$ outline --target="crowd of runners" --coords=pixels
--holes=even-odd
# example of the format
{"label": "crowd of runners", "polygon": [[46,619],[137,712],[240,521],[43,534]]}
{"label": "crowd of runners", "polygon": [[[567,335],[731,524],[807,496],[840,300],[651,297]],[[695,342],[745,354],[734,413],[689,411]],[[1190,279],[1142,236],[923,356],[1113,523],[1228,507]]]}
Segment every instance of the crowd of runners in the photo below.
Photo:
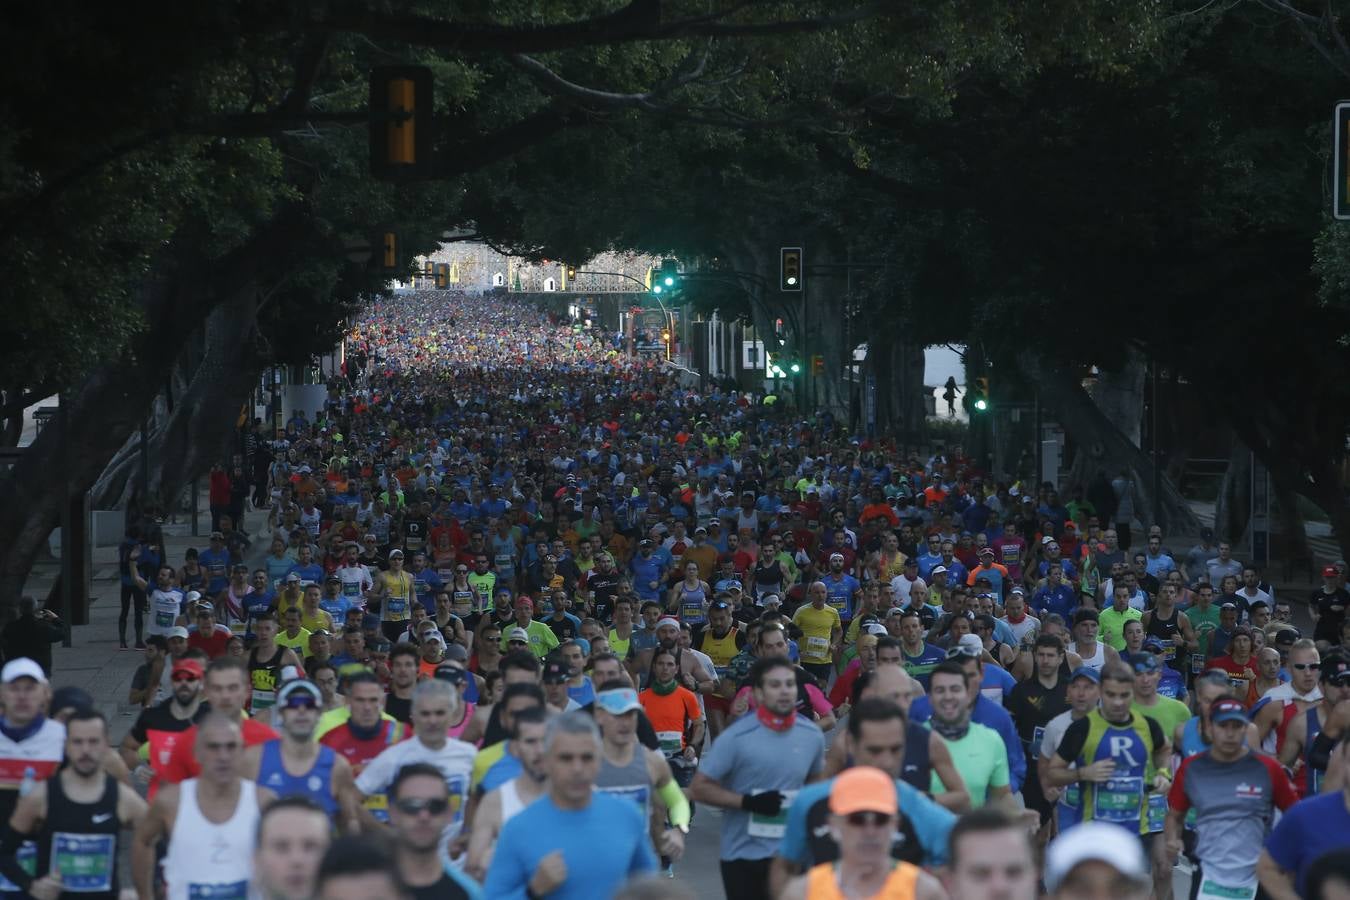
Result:
{"label": "crowd of runners", "polygon": [[[258,422],[214,475],[209,547],[172,561],[148,534],[132,534],[123,552],[123,647],[145,653],[132,696],[144,709],[119,745],[83,691],[51,688],[42,664],[11,658],[0,673],[0,893],[8,896],[217,900],[689,897],[688,873],[719,871],[727,898],[1171,898],[1179,866],[1199,899],[1350,897],[1350,666],[1345,563],[1329,565],[1315,594],[1289,598],[1208,534],[1189,547],[1158,531],[1132,535],[1108,498],[991,481],[958,454],[906,458],[890,443],[851,436],[831,416],[721,387],[688,390],[654,363],[621,356],[612,338],[509,299],[435,292],[381,299],[358,320],[323,410],[296,414],[275,434]],[[720,834],[716,860],[685,852],[693,821]],[[1314,624],[1306,635],[1293,622],[1305,602]]]}

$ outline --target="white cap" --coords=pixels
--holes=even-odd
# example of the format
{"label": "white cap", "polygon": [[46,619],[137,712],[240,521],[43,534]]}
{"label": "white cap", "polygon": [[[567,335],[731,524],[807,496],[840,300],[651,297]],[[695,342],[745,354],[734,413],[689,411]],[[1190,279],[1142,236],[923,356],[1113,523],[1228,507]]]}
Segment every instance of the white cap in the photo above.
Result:
{"label": "white cap", "polygon": [[507,641],[522,641],[529,644],[529,633],[523,628],[517,626],[510,629],[507,633]]}
{"label": "white cap", "polygon": [[888,633],[886,627],[879,623],[870,623],[864,626],[864,630],[866,634],[877,636],[886,636]]}
{"label": "white cap", "polygon": [[1124,878],[1144,884],[1150,881],[1150,866],[1146,859],[1138,836],[1117,825],[1102,822],[1090,821],[1075,826],[1064,832],[1049,844],[1045,860],[1044,882],[1048,890],[1055,891],[1075,867],[1086,861],[1100,861],[1117,870]]}
{"label": "white cap", "polygon": [[183,626],[173,626],[166,631],[165,634],[166,639],[171,638],[176,638],[189,639],[189,631]]}
{"label": "white cap", "polygon": [[982,639],[978,635],[970,634],[964,634],[958,642],[960,647],[971,649],[978,653],[984,650]]}
{"label": "white cap", "polygon": [[186,596],[185,603],[190,606],[196,603],[202,598],[202,594],[196,590],[188,592]]}
{"label": "white cap", "polygon": [[21,678],[30,678],[41,684],[47,684],[47,679],[40,665],[32,659],[25,657],[21,657],[8,661],[0,672],[0,683],[9,684]]}

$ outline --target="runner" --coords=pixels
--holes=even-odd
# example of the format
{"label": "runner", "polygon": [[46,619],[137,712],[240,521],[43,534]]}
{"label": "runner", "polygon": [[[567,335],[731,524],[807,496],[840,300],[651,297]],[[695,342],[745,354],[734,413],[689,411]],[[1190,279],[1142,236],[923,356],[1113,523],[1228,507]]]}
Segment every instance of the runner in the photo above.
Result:
{"label": "runner", "polygon": [[1140,836],[1144,846],[1161,865],[1154,865],[1154,892],[1160,900],[1171,898],[1171,866],[1167,858],[1165,841],[1152,838],[1163,830],[1165,813],[1149,802],[1149,793],[1164,793],[1171,784],[1170,742],[1156,721],[1133,710],[1134,673],[1119,661],[1104,665],[1101,675],[1101,708],[1070,724],[1047,768],[1046,785],[1063,788],[1076,783],[1080,788],[1084,819],[1117,825]]}
{"label": "runner", "polygon": [[[273,729],[247,716],[243,709],[248,690],[247,669],[243,660],[231,657],[224,657],[210,661],[205,671],[203,691],[206,703],[197,711],[199,717],[215,712],[239,723],[243,746],[248,747],[279,737]],[[154,766],[160,777],[161,784],[178,783],[197,776],[202,772],[201,763],[195,751],[197,740],[194,723],[173,745],[166,762]]]}
{"label": "runner", "polygon": [[1035,676],[1018,684],[1009,695],[1007,708],[1017,728],[1029,765],[1022,791],[1026,807],[1040,813],[1040,829],[1037,842],[1042,846],[1048,838],[1054,804],[1042,788],[1039,765],[1034,765],[1041,757],[1041,744],[1047,727],[1052,720],[1069,710],[1068,689],[1069,678],[1063,641],[1052,635],[1041,635],[1034,640]]}
{"label": "runner", "polygon": [[911,863],[894,860],[890,853],[893,832],[899,817],[899,811],[890,776],[880,770],[868,767],[857,767],[834,779],[829,796],[829,827],[839,847],[839,860],[819,863],[805,874],[790,881],[780,896],[789,900],[835,900],[850,897],[913,898],[917,900],[944,900],[948,896],[937,880]]}
{"label": "runner", "polygon": [[1087,822],[1059,836],[1048,846],[1045,863],[1044,880],[1050,900],[1082,900],[1086,898],[1114,898],[1118,900],[1146,900],[1150,897],[1148,861],[1137,840],[1128,829],[1105,822]]}
{"label": "runner", "polygon": [[[8,822],[18,800],[27,787],[54,776],[63,758],[66,737],[64,725],[42,715],[49,683],[40,666],[31,659],[21,657],[7,662],[0,671],[0,699],[3,703],[3,714],[0,718],[0,821]],[[20,863],[27,867],[36,865],[36,845],[28,841],[18,852]],[[0,878],[0,895],[17,895],[18,889],[5,878]]]}
{"label": "runner", "polygon": [[255,641],[247,656],[251,687],[249,709],[253,713],[271,707],[275,702],[283,668],[289,666],[303,672],[301,659],[293,650],[278,646],[275,641],[278,628],[275,613],[263,612],[255,616],[253,624]]}
{"label": "runner", "polygon": [[153,800],[159,786],[161,768],[167,765],[176,743],[193,725],[203,701],[202,693],[204,670],[202,660],[186,656],[171,665],[173,692],[168,699],[141,712],[119,749],[138,786],[148,788],[148,799]]}
{"label": "runner", "polygon": [[253,855],[253,880],[249,894],[261,900],[310,900],[314,895],[320,862],[330,842],[332,826],[325,812],[301,795],[277,800],[262,811],[258,823],[257,840]]}
{"label": "runner", "polygon": [[411,617],[411,606],[415,595],[412,575],[403,570],[404,552],[396,548],[390,551],[388,558],[390,569],[382,572],[374,580],[374,588],[368,592],[368,606],[378,605],[380,616],[380,627],[386,638],[392,642],[404,631]]}
{"label": "runner", "polygon": [[[1268,839],[1257,865],[1258,878],[1265,893],[1274,900],[1294,900],[1311,897],[1307,889],[1309,869],[1326,853],[1345,849],[1346,835],[1350,833],[1350,778],[1345,778],[1339,788],[1299,801],[1283,815]],[[1332,765],[1350,766],[1350,740],[1341,739],[1333,751]]]}
{"label": "runner", "polygon": [[[999,734],[992,729],[971,721],[971,705],[968,698],[968,682],[965,669],[958,662],[948,661],[941,664],[933,671],[931,681],[932,714],[929,725],[945,742],[970,796],[972,808],[978,808],[990,802],[1012,808],[1009,768],[1009,752]],[[934,774],[930,790],[934,792],[942,791],[942,783]]]}
{"label": "runner", "polygon": [[[146,804],[135,791],[104,772],[103,762],[108,750],[107,723],[101,713],[88,709],[77,709],[66,722],[63,769],[47,780],[36,782],[19,798],[0,846],[0,874],[34,900],[54,900],[64,894],[100,900],[116,900],[121,889],[119,832],[136,827],[146,811]],[[20,846],[33,842],[37,847],[35,866],[31,873],[18,863]]]}
{"label": "runner", "polygon": [[[638,693],[624,681],[605,682],[596,697],[595,718],[602,735],[601,765],[595,784],[597,790],[633,799],[650,825],[654,845],[664,858],[678,862],[684,851],[684,835],[688,832],[691,815],[689,804],[667,755],[641,746],[637,739],[637,725],[642,706]],[[684,771],[692,778],[692,766],[683,766]],[[660,804],[652,803],[653,795],[660,799]]]}
{"label": "runner", "polygon": [[945,883],[952,900],[1039,900],[1036,855],[1023,822],[998,807],[986,807],[959,818],[950,835],[950,867]]}
{"label": "runner", "polygon": [[[535,706],[521,710],[513,715],[513,752],[520,761],[522,771],[516,777],[485,793],[474,807],[469,821],[470,833],[465,869],[472,877],[480,881],[484,880],[492,859],[497,838],[503,825],[527,806],[545,793],[547,776],[543,766],[545,734],[548,716],[541,707]],[[602,779],[596,786],[603,790]]]}
{"label": "runner", "polygon": [[307,679],[296,679],[286,683],[278,694],[277,703],[282,737],[245,749],[241,770],[259,785],[270,790],[278,797],[304,796],[323,809],[340,831],[359,831],[356,810],[362,799],[355,796],[352,769],[346,758],[330,747],[315,740],[314,733],[319,717],[322,698],[319,688]]}
{"label": "runner", "polygon": [[[855,767],[872,767],[890,776],[898,806],[890,849],[891,859],[934,869],[946,864],[948,837],[956,817],[900,777],[908,754],[906,717],[898,704],[875,698],[860,701],[850,714],[848,725],[850,754]],[[789,808],[784,836],[775,856],[771,871],[771,884],[775,895],[789,877],[838,858],[839,848],[828,825],[830,795],[837,778],[811,784],[803,788]]]}
{"label": "runner", "polygon": [[638,695],[641,706],[656,731],[661,751],[683,785],[687,784],[697,763],[697,749],[702,743],[704,728],[703,714],[693,693],[678,683],[678,660],[675,651],[660,648],[655,652],[647,688]]}
{"label": "runner", "polygon": [[238,776],[245,742],[236,716],[213,711],[194,729],[193,754],[199,776],[163,787],[136,829],[131,854],[132,874],[139,900],[155,900],[154,875],[156,845],[163,839],[168,839],[168,850],[162,864],[167,900],[209,897],[218,900],[245,900],[252,873],[253,850],[260,809],[273,799],[272,792]]}
{"label": "runner", "polygon": [[1327,658],[1319,663],[1321,700],[1307,705],[1303,711],[1294,715],[1290,721],[1279,751],[1279,761],[1295,773],[1295,786],[1302,798],[1322,793],[1330,751],[1336,740],[1343,738],[1343,734],[1332,735],[1329,728],[1333,716],[1344,713],[1350,700],[1350,661],[1342,650],[1328,653]]}
{"label": "runner", "polygon": [[355,781],[355,787],[362,797],[363,809],[373,795],[386,794],[401,768],[414,763],[429,763],[440,772],[449,793],[450,813],[442,844],[447,844],[458,835],[464,814],[475,753],[474,746],[447,736],[448,725],[456,718],[460,697],[448,683],[437,680],[429,680],[418,685],[413,694],[412,711],[413,736],[390,746],[369,762]]}
{"label": "runner", "polygon": [[599,770],[603,744],[595,722],[582,712],[570,712],[551,719],[545,737],[545,767],[548,777],[548,793],[504,824],[483,890],[488,897],[522,896],[578,900],[610,896],[631,875],[654,871],[657,862],[646,836],[646,823],[631,801],[593,790]]}
{"label": "runner", "polygon": [[[406,724],[382,714],[383,692],[375,676],[368,672],[357,672],[346,678],[346,693],[349,718],[318,737],[321,744],[335,751],[347,762],[353,779],[359,777],[370,762],[385,750],[410,736],[411,730]],[[381,791],[364,796],[363,804],[376,821],[387,821],[387,798]]]}
{"label": "runner", "polygon": [[391,830],[394,838],[394,869],[401,884],[406,885],[413,900],[478,900],[483,894],[477,883],[447,861],[442,855],[441,837],[451,826],[455,810],[452,796],[440,769],[430,763],[409,763],[398,770],[389,789]]}
{"label": "runner", "polygon": [[[814,779],[823,767],[824,743],[820,730],[795,714],[797,698],[796,670],[784,656],[759,659],[749,673],[757,703],[755,715],[746,715],[730,724],[705,757],[691,785],[691,799],[723,809],[720,858],[723,885],[729,898],[769,898],[768,877],[772,857],[785,831],[786,811],[803,784]],[[776,760],[775,766],[765,767],[764,760]]]}
{"label": "runner", "polygon": [[809,602],[800,607],[792,617],[792,623],[803,632],[804,638],[801,664],[820,684],[827,685],[833,672],[834,659],[840,650],[843,631],[839,612],[833,606],[827,606],[828,595],[826,585],[820,581],[815,581],[808,587],[807,594]]}
{"label": "runner", "polygon": [[718,680],[721,694],[709,694],[706,698],[706,710],[711,739],[715,739],[725,726],[727,715],[730,709],[730,699],[726,694],[734,689],[734,683],[728,681],[730,661],[745,647],[745,638],[741,630],[732,624],[732,609],[730,604],[718,599],[707,608],[707,625],[698,628],[692,636],[693,646],[709,657],[713,666],[713,673]]}
{"label": "runner", "polygon": [[1271,826],[1274,810],[1287,810],[1299,799],[1285,772],[1276,761],[1245,746],[1248,719],[1241,701],[1227,697],[1212,704],[1210,718],[1214,743],[1207,750],[1183,760],[1168,796],[1169,808],[1166,825],[1167,853],[1174,865],[1181,852],[1183,823],[1191,809],[1195,810],[1196,849],[1198,890],[1192,893],[1199,900],[1254,900],[1258,889],[1256,866]]}

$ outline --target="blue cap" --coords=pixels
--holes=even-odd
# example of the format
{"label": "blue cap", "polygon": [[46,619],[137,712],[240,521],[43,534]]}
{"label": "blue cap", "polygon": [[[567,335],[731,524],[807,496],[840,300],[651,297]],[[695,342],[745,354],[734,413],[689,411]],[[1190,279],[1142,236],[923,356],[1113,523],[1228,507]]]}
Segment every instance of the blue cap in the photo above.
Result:
{"label": "blue cap", "polygon": [[631,688],[616,688],[597,693],[595,702],[597,707],[616,716],[641,708],[637,691]]}
{"label": "blue cap", "polygon": [[1212,723],[1218,723],[1230,721],[1236,721],[1246,723],[1248,719],[1246,711],[1241,702],[1235,699],[1225,698],[1214,702],[1211,707],[1210,718]]}
{"label": "blue cap", "polygon": [[1147,652],[1140,652],[1129,655],[1128,662],[1134,672],[1139,673],[1157,671],[1161,665],[1159,658],[1151,653]]}
{"label": "blue cap", "polygon": [[1070,681],[1082,677],[1086,678],[1097,684],[1101,683],[1101,676],[1098,670],[1085,665],[1077,667],[1071,674]]}

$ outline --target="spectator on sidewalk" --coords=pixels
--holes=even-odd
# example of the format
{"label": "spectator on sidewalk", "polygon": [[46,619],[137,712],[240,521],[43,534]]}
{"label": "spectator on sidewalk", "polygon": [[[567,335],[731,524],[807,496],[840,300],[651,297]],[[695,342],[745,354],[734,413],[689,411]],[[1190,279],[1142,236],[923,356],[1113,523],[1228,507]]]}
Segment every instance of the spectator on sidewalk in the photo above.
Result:
{"label": "spectator on sidewalk", "polygon": [[52,671],[51,644],[61,641],[65,634],[65,627],[56,614],[45,608],[40,609],[36,599],[30,596],[22,596],[19,602],[19,617],[5,626],[0,635],[0,657],[6,660],[28,657],[40,665],[45,675],[50,676]]}

